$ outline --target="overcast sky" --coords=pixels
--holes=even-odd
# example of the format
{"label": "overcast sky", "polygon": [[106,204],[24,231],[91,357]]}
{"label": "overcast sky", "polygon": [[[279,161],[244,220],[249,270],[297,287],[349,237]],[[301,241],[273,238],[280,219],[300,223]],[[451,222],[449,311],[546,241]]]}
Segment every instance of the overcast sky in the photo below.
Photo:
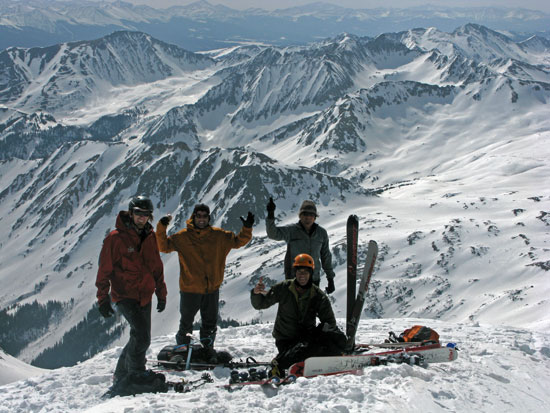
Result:
{"label": "overcast sky", "polygon": [[[468,7],[491,6],[510,7],[514,8],[518,7],[544,11],[550,13],[550,0],[463,0],[459,1],[453,0],[390,0],[322,0],[322,2],[331,3],[350,8],[405,7],[417,6],[429,3],[436,5],[458,7]],[[244,9],[254,7],[270,10],[278,8],[286,8],[298,5],[302,5],[314,2],[314,0],[279,0],[275,1],[271,0],[207,0],[212,4],[221,4],[236,9]],[[163,8],[175,5],[185,5],[195,2],[196,0],[152,0],[125,0],[134,4],[145,4],[157,8]]]}

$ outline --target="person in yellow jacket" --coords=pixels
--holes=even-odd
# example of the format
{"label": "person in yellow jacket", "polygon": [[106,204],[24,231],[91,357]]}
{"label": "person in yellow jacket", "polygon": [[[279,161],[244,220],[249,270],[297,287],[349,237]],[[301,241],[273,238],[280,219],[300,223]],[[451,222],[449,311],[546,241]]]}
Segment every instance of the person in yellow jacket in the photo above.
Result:
{"label": "person in yellow jacket", "polygon": [[246,219],[240,218],[243,223],[241,231],[237,234],[210,225],[210,208],[204,204],[196,205],[190,218],[186,221],[187,227],[172,235],[167,237],[166,230],[172,218],[169,214],[159,220],[156,229],[157,241],[159,250],[164,253],[177,252],[179,257],[180,271],[179,285],[180,289],[180,320],[179,329],[176,335],[177,344],[189,344],[190,340],[188,334],[192,333],[194,317],[200,309],[201,319],[200,338],[203,345],[212,350],[216,336],[219,305],[219,289],[224,278],[224,274],[226,258],[231,249],[239,248],[247,244],[252,238],[252,227],[254,223],[254,215],[249,211]]}

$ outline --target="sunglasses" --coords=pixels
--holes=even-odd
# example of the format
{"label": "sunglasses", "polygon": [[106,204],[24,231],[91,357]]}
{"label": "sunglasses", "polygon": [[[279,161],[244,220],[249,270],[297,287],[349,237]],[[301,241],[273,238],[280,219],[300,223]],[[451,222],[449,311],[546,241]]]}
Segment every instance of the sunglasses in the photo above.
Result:
{"label": "sunglasses", "polygon": [[134,215],[145,217],[148,217],[152,214],[148,211],[144,210],[134,209],[133,212]]}

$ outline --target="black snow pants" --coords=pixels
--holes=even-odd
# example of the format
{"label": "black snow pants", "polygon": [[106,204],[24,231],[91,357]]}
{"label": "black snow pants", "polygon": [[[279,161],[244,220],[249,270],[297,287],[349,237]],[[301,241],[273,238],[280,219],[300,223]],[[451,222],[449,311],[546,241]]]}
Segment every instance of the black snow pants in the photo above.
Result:
{"label": "black snow pants", "polygon": [[176,341],[178,345],[190,343],[190,338],[186,335],[192,333],[193,329],[193,324],[195,316],[200,309],[201,322],[200,333],[201,344],[206,347],[213,348],[217,330],[217,325],[219,305],[219,289],[214,292],[207,294],[203,294],[180,292],[180,321],[178,333],[176,335]]}
{"label": "black snow pants", "polygon": [[280,369],[287,369],[294,363],[305,360],[306,358],[320,356],[330,356],[341,355],[344,351],[346,343],[346,336],[335,326],[323,329],[324,324],[320,324],[311,331],[296,339],[282,339],[276,340],[276,345],[279,352],[275,359]]}
{"label": "black snow pants", "polygon": [[118,309],[130,325],[130,337],[119,358],[114,374],[115,382],[132,373],[137,373],[145,371],[146,359],[146,352],[149,347],[151,340],[151,303],[142,307],[137,300],[125,299],[116,304]]}

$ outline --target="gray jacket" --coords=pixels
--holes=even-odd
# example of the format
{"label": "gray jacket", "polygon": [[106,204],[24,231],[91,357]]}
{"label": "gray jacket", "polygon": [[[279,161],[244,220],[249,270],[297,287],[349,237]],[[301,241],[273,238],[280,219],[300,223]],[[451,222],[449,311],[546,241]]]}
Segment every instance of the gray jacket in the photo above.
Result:
{"label": "gray jacket", "polygon": [[329,241],[327,231],[319,225],[314,222],[311,234],[308,234],[300,222],[294,224],[283,226],[275,226],[275,218],[266,218],[266,228],[267,236],[271,239],[280,241],[284,240],[288,247],[286,260],[290,261],[285,263],[285,272],[286,278],[293,278],[293,275],[289,274],[291,264],[296,256],[303,253],[311,255],[315,263],[315,267],[312,280],[319,285],[320,277],[320,269],[323,269],[328,279],[333,279],[335,275],[332,264],[332,255],[329,246]]}

